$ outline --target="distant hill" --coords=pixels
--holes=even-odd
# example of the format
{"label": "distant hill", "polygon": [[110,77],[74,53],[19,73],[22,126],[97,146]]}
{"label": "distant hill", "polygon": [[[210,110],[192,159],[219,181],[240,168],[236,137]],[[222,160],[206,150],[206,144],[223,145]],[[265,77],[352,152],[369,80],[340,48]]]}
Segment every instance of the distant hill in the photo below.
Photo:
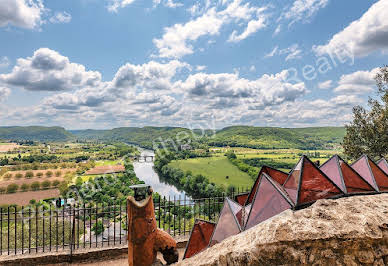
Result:
{"label": "distant hill", "polygon": [[174,142],[176,146],[178,142],[176,141],[177,137],[182,139],[188,137],[186,136],[192,137],[193,133],[188,129],[176,127],[145,127],[141,128],[133,127],[123,127],[110,130],[77,130],[69,131],[73,134],[79,139],[83,140],[88,139],[93,139],[105,141],[118,141],[125,142],[141,146],[142,147],[152,149],[155,143],[161,147],[164,145],[160,142],[164,142],[166,146],[171,147],[173,142]]}
{"label": "distant hill", "polygon": [[331,148],[339,146],[345,134],[345,128],[341,127],[326,127],[304,128],[284,128],[264,127],[242,126],[231,126],[218,131],[215,137],[209,140],[209,145],[220,146],[226,146],[243,147],[268,149],[275,148],[295,148],[306,149]]}
{"label": "distant hill", "polygon": [[27,140],[44,142],[51,141],[67,141],[75,138],[74,136],[63,128],[61,127],[46,127],[34,126],[22,127],[16,126],[14,127],[0,127],[0,139],[9,140],[14,140],[25,141]]}
{"label": "distant hill", "polygon": [[339,146],[345,134],[345,127],[326,127],[292,128],[259,127],[247,126],[231,126],[217,131],[215,135],[208,129],[202,138],[197,137],[203,133],[199,130],[194,130],[194,132],[186,128],[174,127],[149,127],[140,128],[136,127],[126,127],[116,128],[109,130],[71,130],[67,131],[63,128],[59,127],[0,127],[0,139],[17,140],[52,141],[67,141],[75,139],[84,140],[117,141],[131,143],[147,148],[152,149],[155,143],[160,147],[166,146],[169,147],[179,146],[179,140],[189,139],[196,144],[201,144],[213,146],[224,146],[258,148],[264,149],[283,148],[316,149],[333,148]]}

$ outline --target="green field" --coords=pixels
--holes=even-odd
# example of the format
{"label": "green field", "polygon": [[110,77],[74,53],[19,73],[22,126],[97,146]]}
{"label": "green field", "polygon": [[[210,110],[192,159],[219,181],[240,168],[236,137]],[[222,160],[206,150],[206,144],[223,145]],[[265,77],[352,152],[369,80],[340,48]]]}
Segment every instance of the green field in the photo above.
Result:
{"label": "green field", "polygon": [[[226,187],[229,185],[233,185],[240,188],[245,187],[249,187],[253,185],[253,180],[246,173],[241,171],[229,161],[226,157],[221,157],[199,158],[185,160],[173,161],[169,164],[173,167],[178,168],[184,171],[190,171],[194,174],[201,174],[209,178],[209,181],[214,183],[218,185],[223,185]],[[228,180],[225,176],[229,176]]]}

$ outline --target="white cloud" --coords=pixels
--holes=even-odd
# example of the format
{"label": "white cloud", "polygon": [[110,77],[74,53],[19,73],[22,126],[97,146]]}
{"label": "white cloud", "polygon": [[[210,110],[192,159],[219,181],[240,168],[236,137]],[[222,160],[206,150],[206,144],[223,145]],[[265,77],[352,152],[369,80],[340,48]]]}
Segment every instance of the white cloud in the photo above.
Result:
{"label": "white cloud", "polygon": [[196,71],[202,71],[206,69],[206,66],[201,65],[197,65],[196,67]]}
{"label": "white cloud", "polygon": [[325,7],[326,7],[329,2],[329,0],[295,0],[293,4],[290,9],[286,12],[284,13],[282,17],[290,21],[290,25],[298,21],[307,22],[308,22],[310,18],[316,14],[319,10]]}
{"label": "white cloud", "polygon": [[302,57],[302,50],[300,49],[298,44],[294,44],[289,47],[283,49],[279,49],[279,47],[277,46],[270,52],[263,57],[266,58],[272,57],[276,55],[287,55],[285,59],[287,61],[295,59],[298,59]]}
{"label": "white cloud", "polygon": [[353,22],[343,30],[333,36],[327,44],[313,47],[316,53],[320,55],[327,53],[341,53],[345,50],[352,51],[355,56],[365,56],[375,51],[387,51],[388,43],[388,22],[387,17],[388,1],[384,0],[381,0],[371,6],[369,10],[364,13],[361,18]]}
{"label": "white cloud", "polygon": [[162,4],[167,7],[171,8],[175,8],[183,6],[183,4],[178,2],[174,2],[174,0],[153,0],[154,7],[158,6],[158,5]]}
{"label": "white cloud", "polygon": [[275,56],[277,54],[278,50],[279,47],[277,46],[275,46],[273,50],[264,56],[264,58],[267,58]]}
{"label": "white cloud", "polygon": [[45,8],[41,0],[2,0],[0,7],[0,28],[9,25],[13,25],[18,27],[30,29],[34,29],[39,28],[43,21],[42,16],[45,11]]}
{"label": "white cloud", "polygon": [[248,69],[252,72],[255,72],[256,71],[256,67],[253,65]]}
{"label": "white cloud", "polygon": [[65,12],[56,12],[54,16],[49,19],[50,22],[53,23],[69,23],[71,21],[72,17],[70,14],[64,11]]}
{"label": "white cloud", "polygon": [[1,102],[7,98],[10,94],[11,93],[9,88],[4,87],[0,87],[0,102]]}
{"label": "white cloud", "polygon": [[338,82],[338,86],[333,90],[336,92],[346,94],[362,94],[370,92],[375,89],[375,82],[374,77],[378,72],[380,68],[376,68],[370,71],[359,71],[346,75],[342,75]]}
{"label": "white cloud", "polygon": [[211,74],[198,73],[190,76],[184,81],[177,81],[174,86],[174,90],[178,93],[184,93],[187,99],[202,105],[204,109],[210,108],[219,109],[228,108],[232,106],[243,106],[248,109],[256,110],[265,108],[265,107],[283,103],[289,101],[293,101],[306,93],[306,89],[304,83],[299,83],[293,84],[287,81],[289,77],[289,72],[285,70],[281,72],[273,75],[264,75],[256,80],[249,80],[239,77],[238,73],[230,74],[231,73]]}
{"label": "white cloud", "polygon": [[[264,8],[250,6],[250,3],[242,4],[242,0],[234,0],[221,10],[218,10],[218,6],[212,6],[200,16],[184,24],[176,24],[170,27],[164,28],[164,35],[159,39],[154,39],[153,41],[158,50],[158,56],[164,58],[179,58],[194,53],[194,48],[190,43],[195,41],[204,36],[212,36],[220,34],[220,29],[225,25],[234,22],[247,22],[247,29],[240,35],[234,34],[231,40],[241,40],[247,37],[260,28],[260,24],[264,23],[264,18],[254,18],[255,16],[260,15]],[[261,20],[258,22],[253,22],[256,20]]]}
{"label": "white cloud", "polygon": [[107,7],[108,11],[112,12],[117,13],[119,8],[123,8],[133,3],[136,0],[109,0],[109,3]]}
{"label": "white cloud", "polygon": [[266,19],[263,17],[258,18],[260,19],[249,21],[247,26],[245,30],[239,35],[238,36],[237,31],[233,31],[228,40],[230,42],[237,42],[245,39],[251,35],[255,33],[259,30],[267,26],[265,25]]}
{"label": "white cloud", "polygon": [[10,64],[10,59],[9,61],[8,57],[4,56],[0,58],[0,68],[5,68],[9,66]]}
{"label": "white cloud", "polygon": [[41,48],[35,51],[33,57],[22,58],[18,59],[16,64],[10,73],[6,74],[0,74],[0,81],[11,87],[18,87],[34,91],[55,91],[70,90],[87,86],[97,86],[101,81],[101,76],[100,72],[86,71],[85,66],[74,63],[71,63],[68,58],[61,55],[57,52],[46,48]]}
{"label": "white cloud", "polygon": [[323,89],[328,89],[332,87],[332,80],[329,80],[322,82],[318,84],[318,88]]}

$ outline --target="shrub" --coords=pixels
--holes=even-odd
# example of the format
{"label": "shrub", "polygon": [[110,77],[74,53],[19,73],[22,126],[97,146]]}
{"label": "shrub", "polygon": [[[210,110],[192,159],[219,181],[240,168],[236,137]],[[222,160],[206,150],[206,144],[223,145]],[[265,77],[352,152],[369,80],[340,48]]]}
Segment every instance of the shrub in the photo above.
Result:
{"label": "shrub", "polygon": [[16,184],[11,184],[7,186],[7,193],[14,193],[18,190],[19,186]]}
{"label": "shrub", "polygon": [[41,187],[46,189],[50,187],[51,186],[51,182],[48,180],[46,180],[41,183]]}
{"label": "shrub", "polygon": [[30,178],[34,177],[34,175],[32,171],[27,171],[25,174],[25,178],[32,179]]}
{"label": "shrub", "polygon": [[30,205],[36,204],[36,200],[35,199],[31,199],[29,202],[29,204],[32,204]]}
{"label": "shrub", "polygon": [[62,174],[62,172],[60,171],[56,171],[55,174],[56,177],[60,177]]}
{"label": "shrub", "polygon": [[37,181],[33,182],[31,185],[31,189],[34,191],[36,191],[40,189],[40,183]]}
{"label": "shrub", "polygon": [[39,172],[35,175],[39,178],[41,178],[43,175],[43,173],[41,172]]}
{"label": "shrub", "polygon": [[12,178],[12,174],[10,173],[6,173],[8,174],[4,175],[4,179],[8,180]]}
{"label": "shrub", "polygon": [[51,176],[52,178],[53,172],[51,171],[47,171],[46,173],[46,177],[50,178]]}
{"label": "shrub", "polygon": [[2,194],[6,192],[6,188],[4,187],[0,187],[0,194]]}
{"label": "shrub", "polygon": [[59,180],[55,180],[52,182],[52,186],[57,187],[59,186],[60,182]]}
{"label": "shrub", "polygon": [[104,230],[104,226],[102,222],[103,221],[98,221],[97,223],[93,224],[92,229],[91,229],[96,235],[100,235]]}
{"label": "shrub", "polygon": [[20,173],[18,173],[14,176],[18,179],[19,179],[23,177],[24,176]]}
{"label": "shrub", "polygon": [[21,185],[21,190],[23,191],[27,191],[29,188],[30,187],[29,184],[25,184],[25,183]]}

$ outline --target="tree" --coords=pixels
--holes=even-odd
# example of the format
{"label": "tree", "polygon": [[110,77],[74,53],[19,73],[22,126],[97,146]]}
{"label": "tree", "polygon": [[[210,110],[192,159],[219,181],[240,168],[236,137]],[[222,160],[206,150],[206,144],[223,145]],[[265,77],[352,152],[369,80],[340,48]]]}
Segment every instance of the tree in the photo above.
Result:
{"label": "tree", "polygon": [[23,191],[27,191],[29,188],[29,184],[24,183],[24,184],[21,185],[22,192]]}
{"label": "tree", "polygon": [[19,186],[16,184],[11,184],[7,186],[7,193],[14,193],[18,190]]}
{"label": "tree", "polygon": [[25,178],[30,179],[33,177],[34,177],[34,173],[31,171],[27,171],[25,174]]}
{"label": "tree", "polygon": [[51,186],[51,182],[48,180],[46,180],[41,183],[41,187],[45,189],[49,188]]}
{"label": "tree", "polygon": [[354,159],[359,158],[362,154],[366,154],[375,159],[380,158],[388,154],[388,66],[380,68],[379,73],[375,76],[376,84],[378,88],[378,95],[380,99],[369,98],[368,104],[370,111],[361,106],[355,106],[353,109],[353,121],[348,125],[346,125],[346,134],[343,143],[344,152],[349,158]]}
{"label": "tree", "polygon": [[50,178],[53,174],[53,172],[51,171],[47,171],[46,173],[46,177]]}
{"label": "tree", "polygon": [[94,223],[91,229],[95,234],[96,235],[100,235],[104,230],[104,226],[102,222],[102,221],[99,220],[97,223]]}
{"label": "tree", "polygon": [[31,185],[31,189],[34,191],[36,191],[40,189],[40,183],[37,181],[33,182]]}

